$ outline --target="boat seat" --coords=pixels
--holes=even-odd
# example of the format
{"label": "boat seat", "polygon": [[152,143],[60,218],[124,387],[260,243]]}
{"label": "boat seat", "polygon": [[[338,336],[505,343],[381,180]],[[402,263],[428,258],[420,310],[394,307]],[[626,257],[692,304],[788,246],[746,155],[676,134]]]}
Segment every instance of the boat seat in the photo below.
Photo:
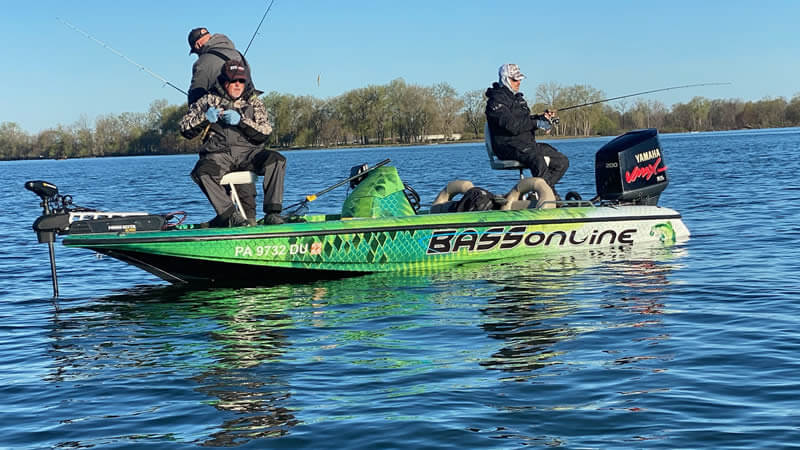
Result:
{"label": "boat seat", "polygon": [[[487,120],[484,127],[485,144],[491,168],[495,170],[519,170],[520,179],[524,179],[523,169],[524,170],[528,168],[516,160],[502,160],[498,158],[493,149],[490,128]],[[549,166],[550,159],[548,156],[544,156],[545,161]]]}
{"label": "boat seat", "polygon": [[439,213],[443,213],[455,211],[456,206],[458,202],[452,200],[454,196],[464,193],[473,187],[473,183],[467,180],[453,180],[448,183],[446,187],[439,192],[430,209],[430,214]]}
{"label": "boat seat", "polygon": [[240,213],[242,217],[247,217],[236,190],[236,185],[249,184],[255,184],[258,179],[257,175],[253,172],[249,171],[239,171],[235,172],[231,172],[224,175],[220,181],[220,185],[229,187],[231,200],[239,213]]}
{"label": "boat seat", "polygon": [[[516,210],[525,209],[533,207],[547,209],[556,207],[556,198],[552,188],[548,185],[544,179],[537,177],[524,178],[517,183],[505,196],[506,204],[501,206],[501,210]],[[537,201],[529,200],[525,198],[527,193],[535,193]],[[533,198],[533,196],[526,196],[529,198]]]}

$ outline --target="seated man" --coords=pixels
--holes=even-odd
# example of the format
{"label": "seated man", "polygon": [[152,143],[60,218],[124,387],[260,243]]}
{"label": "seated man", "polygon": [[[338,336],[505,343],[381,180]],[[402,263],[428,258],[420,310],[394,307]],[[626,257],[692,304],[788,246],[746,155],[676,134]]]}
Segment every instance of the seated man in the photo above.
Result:
{"label": "seated man", "polygon": [[[499,69],[499,82],[495,82],[486,92],[487,102],[485,113],[492,138],[492,145],[495,153],[500,159],[515,160],[527,166],[534,177],[542,177],[555,192],[555,185],[565,173],[569,165],[568,158],[549,144],[535,142],[535,130],[540,129],[549,130],[556,112],[546,111],[541,115],[532,115],[523,96],[519,91],[521,80],[525,78],[516,64],[504,64]],[[550,157],[549,166],[545,161],[544,156]]]}
{"label": "seated man", "polygon": [[263,145],[272,130],[264,104],[257,98],[260,92],[246,87],[251,86],[246,66],[240,61],[232,59],[223,65],[221,74],[211,91],[192,104],[180,123],[181,134],[189,139],[201,134],[203,141],[199,159],[191,174],[194,181],[198,184],[213,206],[218,215],[208,223],[214,227],[255,225],[255,191],[242,189],[241,201],[247,216],[242,217],[233,204],[224,186],[219,184],[222,177],[229,172],[250,170],[264,176],[263,180],[265,224],[284,223],[279,214],[282,208],[283,188],[286,160],[280,153],[265,149]]}

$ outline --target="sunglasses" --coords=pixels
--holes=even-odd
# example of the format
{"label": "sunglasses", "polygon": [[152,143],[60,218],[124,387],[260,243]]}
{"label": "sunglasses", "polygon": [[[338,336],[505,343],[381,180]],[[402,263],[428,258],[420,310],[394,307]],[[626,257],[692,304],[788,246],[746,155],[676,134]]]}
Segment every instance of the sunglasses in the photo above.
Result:
{"label": "sunglasses", "polygon": [[236,80],[231,80],[230,83],[235,83],[246,84],[247,82],[247,80],[243,79],[234,79]]}

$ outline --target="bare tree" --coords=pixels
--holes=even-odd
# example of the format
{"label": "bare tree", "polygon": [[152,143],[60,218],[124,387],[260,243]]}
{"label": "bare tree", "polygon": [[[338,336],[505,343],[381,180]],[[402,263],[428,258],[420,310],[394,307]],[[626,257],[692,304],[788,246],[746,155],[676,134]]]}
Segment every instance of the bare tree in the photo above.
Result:
{"label": "bare tree", "polygon": [[485,121],[486,121],[485,113],[486,103],[487,100],[483,90],[482,89],[469,91],[462,95],[462,100],[464,105],[463,114],[465,124],[476,137],[482,135]]}
{"label": "bare tree", "polygon": [[443,135],[447,138],[451,137],[454,131],[458,128],[459,112],[464,106],[464,101],[459,97],[457,91],[447,83],[443,82],[433,86],[433,94],[435,99],[439,125]]}

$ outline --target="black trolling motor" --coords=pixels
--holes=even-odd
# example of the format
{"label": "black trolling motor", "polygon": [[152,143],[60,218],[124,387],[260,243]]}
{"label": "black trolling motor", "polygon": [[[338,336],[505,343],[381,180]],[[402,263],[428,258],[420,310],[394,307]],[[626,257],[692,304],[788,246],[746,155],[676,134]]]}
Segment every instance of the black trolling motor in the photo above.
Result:
{"label": "black trolling motor", "polygon": [[[60,195],[57,186],[45,181],[35,180],[26,182],[24,186],[40,198],[40,205],[43,209],[42,215],[35,220],[32,227],[37,235],[38,243],[48,243],[54,297],[58,297],[58,286],[54,248],[54,243],[58,235],[78,235],[83,234],[166,230],[174,228],[182,223],[186,215],[182,210],[167,214],[149,214],[145,212],[118,212],[102,211],[75,205],[71,195]],[[180,218],[179,222],[168,222],[174,218]]]}
{"label": "black trolling motor", "polygon": [[54,297],[58,297],[58,286],[54,248],[54,243],[57,235],[65,231],[69,225],[69,208],[72,203],[72,197],[68,195],[64,196],[59,194],[57,186],[45,181],[36,180],[26,182],[24,186],[38,196],[41,200],[40,205],[43,209],[42,215],[34,222],[33,227],[39,243],[48,243]]}

